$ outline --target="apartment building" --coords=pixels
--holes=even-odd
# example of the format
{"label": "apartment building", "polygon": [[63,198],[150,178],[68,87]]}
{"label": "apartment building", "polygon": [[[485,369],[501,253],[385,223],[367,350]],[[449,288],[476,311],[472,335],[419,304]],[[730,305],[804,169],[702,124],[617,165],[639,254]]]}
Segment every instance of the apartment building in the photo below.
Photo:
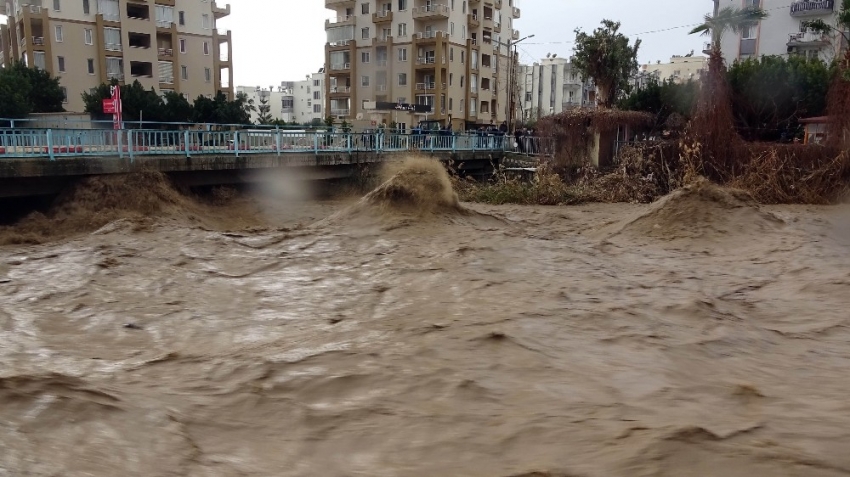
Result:
{"label": "apartment building", "polygon": [[[838,34],[826,35],[812,32],[803,27],[803,21],[820,19],[832,25],[836,25],[836,15],[840,6],[835,0],[720,0],[720,8],[729,6],[740,8],[747,6],[758,6],[768,11],[769,17],[752,26],[744,29],[738,34],[727,32],[721,40],[721,46],[726,62],[732,62],[738,59],[768,55],[779,55],[798,54],[810,57],[816,57],[828,62],[833,60],[846,45]],[[708,53],[711,45],[709,41],[704,48],[704,53]]]}
{"label": "apartment building", "polygon": [[7,15],[7,24],[0,26],[0,45],[5,63],[15,60],[44,69],[58,77],[67,94],[66,110],[76,112],[84,111],[81,94],[113,79],[127,84],[137,80],[146,88],[154,88],[161,92],[176,91],[191,99],[221,91],[232,98],[232,39],[230,31],[216,30],[216,21],[230,14],[230,5],[222,6],[211,0],[7,0],[0,8],[0,14]]}
{"label": "apartment building", "polygon": [[582,80],[580,73],[568,59],[551,56],[529,65],[518,65],[517,81],[519,98],[516,115],[517,120],[523,122],[532,122],[549,115],[559,113],[571,108],[584,107],[596,107],[596,93],[595,88],[591,82]]}
{"label": "apartment building", "polygon": [[[397,123],[401,128],[410,127],[422,119],[437,120],[443,125],[450,123],[455,131],[481,124],[500,123],[507,118],[508,82],[511,42],[520,38],[512,23],[522,15],[514,0],[419,0],[325,0],[326,7],[334,11],[334,18],[325,22],[327,37],[325,66],[328,73],[325,107],[329,114],[352,122]],[[381,106],[389,103],[420,106],[420,113],[401,108],[394,110]]]}
{"label": "apartment building", "polygon": [[[270,107],[270,114],[273,120],[282,120],[290,123],[294,121],[300,124],[312,123],[316,120],[323,121],[323,105],[325,77],[324,71],[320,70],[317,74],[307,75],[305,80],[299,81],[283,81],[278,87],[272,86],[268,87],[256,86],[252,87],[240,86],[236,88],[237,93],[243,93],[254,102],[255,107],[259,108],[262,100],[266,99]],[[257,122],[259,118],[259,111],[254,111],[252,115],[252,121]]]}
{"label": "apartment building", "polygon": [[652,63],[641,65],[637,78],[643,79],[647,79],[651,78],[659,82],[664,81],[672,81],[676,83],[684,83],[690,80],[699,80],[701,76],[708,68],[708,57],[695,55],[692,50],[689,54],[681,56],[677,55],[672,56],[669,62],[662,64],[660,60],[653,64]]}

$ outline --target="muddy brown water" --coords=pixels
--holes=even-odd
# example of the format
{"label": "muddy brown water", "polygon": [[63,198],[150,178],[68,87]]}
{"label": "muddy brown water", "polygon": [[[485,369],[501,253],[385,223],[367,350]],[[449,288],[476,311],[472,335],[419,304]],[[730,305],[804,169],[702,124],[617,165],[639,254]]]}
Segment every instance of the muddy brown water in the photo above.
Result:
{"label": "muddy brown water", "polygon": [[[259,202],[244,197],[224,206],[188,205],[180,200],[128,214],[109,213],[95,229],[39,243],[0,246],[0,476],[703,476],[837,476],[850,474],[850,211],[847,207],[757,207],[721,191],[688,193],[655,205],[591,205],[557,208],[456,204],[439,179],[408,195],[395,183],[358,202]],[[427,196],[439,196],[425,215],[416,212]],[[35,217],[21,230],[5,229],[2,233],[31,233]]]}

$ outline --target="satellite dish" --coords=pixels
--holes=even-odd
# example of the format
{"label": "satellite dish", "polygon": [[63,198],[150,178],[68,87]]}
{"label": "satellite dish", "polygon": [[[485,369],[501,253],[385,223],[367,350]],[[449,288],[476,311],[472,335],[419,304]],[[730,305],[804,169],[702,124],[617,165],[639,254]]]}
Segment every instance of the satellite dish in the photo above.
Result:
{"label": "satellite dish", "polygon": [[551,53],[547,53],[546,57],[547,59],[551,57]]}
{"label": "satellite dish", "polygon": [[557,54],[553,54],[552,57],[552,58],[556,58],[557,56]]}

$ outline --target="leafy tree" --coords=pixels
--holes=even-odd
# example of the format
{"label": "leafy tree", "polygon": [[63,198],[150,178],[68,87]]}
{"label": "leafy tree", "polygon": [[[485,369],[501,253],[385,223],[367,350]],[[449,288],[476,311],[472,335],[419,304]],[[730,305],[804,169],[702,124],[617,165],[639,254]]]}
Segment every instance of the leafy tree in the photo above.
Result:
{"label": "leafy tree", "polygon": [[261,95],[258,108],[257,106],[258,116],[258,124],[265,125],[271,124],[273,120],[271,113],[271,107],[269,103],[269,98],[265,95]]}
{"label": "leafy tree", "polygon": [[32,113],[40,113],[61,112],[65,110],[62,105],[65,98],[58,79],[50,76],[47,71],[36,68],[30,68],[20,62],[16,62],[0,70],[0,117],[15,118],[21,118]]}
{"label": "leafy tree", "polygon": [[[139,119],[148,122],[162,121],[165,109],[163,101],[153,88],[146,90],[137,79],[132,84],[120,86],[122,103],[123,119],[127,127],[139,126]],[[112,80],[111,84],[101,84],[92,93],[84,92],[82,96],[85,106],[85,112],[96,115],[103,115],[102,108],[102,100],[111,98],[110,86],[119,84],[116,80]]]}
{"label": "leafy tree", "polygon": [[29,102],[30,88],[29,84],[17,68],[0,68],[0,117],[14,119],[23,118],[32,112],[32,103]]}
{"label": "leafy tree", "polygon": [[[831,25],[820,19],[802,22],[804,26],[813,31],[832,36],[841,46],[850,44],[850,0],[840,0],[841,4],[839,9],[835,16],[836,26]],[[845,77],[850,81],[850,48],[844,48],[845,55],[842,60],[842,68],[845,72]]]}
{"label": "leafy tree", "polygon": [[251,112],[255,110],[253,103],[246,94],[242,93],[238,94],[235,100],[229,102],[226,97],[220,90],[213,99],[202,96],[200,96],[195,100],[193,109],[192,120],[199,123],[224,124],[251,124]]}
{"label": "leafy tree", "polygon": [[190,121],[193,114],[193,107],[185,97],[178,93],[172,91],[166,93],[163,98],[162,121],[177,123]]}
{"label": "leafy tree", "polygon": [[50,75],[46,70],[28,67],[22,63],[16,62],[11,67],[12,70],[17,71],[27,84],[29,90],[28,99],[32,108],[32,113],[41,113],[64,112],[63,103],[65,95],[61,88],[59,79]]}
{"label": "leafy tree", "polygon": [[817,59],[807,59],[800,56],[793,55],[787,58],[776,56],[769,56],[736,62],[730,68],[727,76],[731,87],[735,125],[743,137],[753,140],[776,140],[784,134],[790,138],[794,136],[799,130],[798,120],[807,117],[824,115],[829,87],[832,74],[830,68],[823,62]]}
{"label": "leafy tree", "polygon": [[652,80],[644,87],[636,90],[618,102],[618,108],[626,110],[645,111],[656,115],[658,125],[665,123],[671,114],[676,113],[686,118],[690,116],[694,109],[699,92],[699,83],[695,81],[690,81],[683,83],[676,83],[670,80],[661,81]]}
{"label": "leafy tree", "polygon": [[691,30],[690,34],[701,34],[707,36],[712,36],[710,57],[722,60],[722,56],[721,43],[723,35],[728,31],[735,33],[741,32],[745,27],[750,26],[767,17],[768,13],[764,9],[753,7],[749,7],[741,9],[733,7],[724,7],[718,11],[715,15],[706,15],[704,18],[704,23]]}
{"label": "leafy tree", "polygon": [[602,21],[602,26],[589,35],[579,29],[575,30],[576,35],[574,63],[584,79],[592,78],[597,88],[597,96],[602,107],[611,107],[622,91],[629,91],[629,80],[638,67],[637,54],[642,40],[638,39],[631,46],[629,39],[619,32],[620,23],[606,19]]}

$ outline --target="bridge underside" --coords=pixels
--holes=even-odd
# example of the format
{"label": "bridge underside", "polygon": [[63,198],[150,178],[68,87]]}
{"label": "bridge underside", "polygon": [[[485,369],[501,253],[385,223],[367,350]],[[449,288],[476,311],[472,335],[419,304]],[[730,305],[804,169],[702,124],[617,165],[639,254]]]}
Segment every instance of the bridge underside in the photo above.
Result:
{"label": "bridge underside", "polygon": [[[325,181],[349,178],[365,165],[404,160],[410,153],[392,153],[357,152],[353,153],[306,154],[227,156],[150,156],[134,158],[100,157],[56,158],[30,158],[0,160],[0,198],[24,197],[57,194],[72,182],[82,177],[109,174],[118,174],[142,171],[159,171],[167,174],[180,184],[191,187],[261,182],[284,174],[290,179],[300,181]],[[449,164],[460,174],[476,177],[487,177],[501,160],[501,153],[485,152],[433,153],[426,154]]]}

